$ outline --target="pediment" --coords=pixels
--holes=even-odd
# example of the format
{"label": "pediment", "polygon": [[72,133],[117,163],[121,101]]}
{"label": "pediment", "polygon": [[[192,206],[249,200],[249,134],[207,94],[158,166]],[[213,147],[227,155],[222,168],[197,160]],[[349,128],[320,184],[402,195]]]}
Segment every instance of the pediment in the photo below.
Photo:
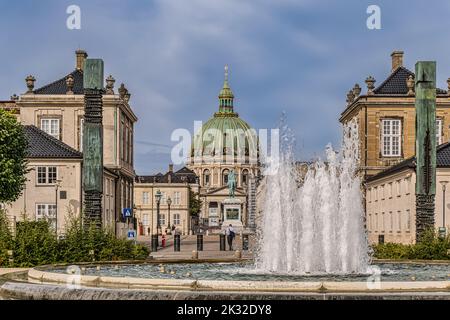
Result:
{"label": "pediment", "polygon": [[[217,195],[221,196],[222,195],[227,197],[229,194],[229,190],[227,186],[223,186],[223,187],[216,188],[212,188],[205,192],[203,193],[206,195]],[[243,188],[238,187],[235,191],[235,196],[246,196],[246,194]]]}

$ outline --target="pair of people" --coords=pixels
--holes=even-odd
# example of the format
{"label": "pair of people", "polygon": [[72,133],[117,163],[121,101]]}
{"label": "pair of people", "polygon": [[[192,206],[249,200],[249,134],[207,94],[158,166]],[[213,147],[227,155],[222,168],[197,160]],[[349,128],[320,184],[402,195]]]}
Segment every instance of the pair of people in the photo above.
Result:
{"label": "pair of people", "polygon": [[229,249],[230,251],[233,250],[232,244],[236,234],[234,230],[231,223],[226,229],[225,233],[227,238],[228,246],[229,244]]}

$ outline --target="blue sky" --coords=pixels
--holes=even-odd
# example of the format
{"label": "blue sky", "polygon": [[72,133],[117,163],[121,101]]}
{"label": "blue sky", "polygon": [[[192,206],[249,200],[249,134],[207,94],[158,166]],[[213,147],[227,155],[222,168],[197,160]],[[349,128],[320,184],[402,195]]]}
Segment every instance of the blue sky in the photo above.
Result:
{"label": "blue sky", "polygon": [[[448,41],[450,5],[448,0],[434,1],[432,5],[424,1],[375,1],[353,0],[341,1],[311,0],[180,0],[82,1],[78,0],[12,1],[1,0],[0,5],[0,33],[3,44],[0,54],[0,99],[6,99],[14,93],[22,93],[26,89],[24,78],[31,73],[37,78],[37,87],[64,76],[74,68],[74,51],[78,48],[86,49],[90,57],[104,58],[106,75],[111,74],[117,79],[116,88],[123,81],[132,93],[130,102],[139,119],[135,129],[135,167],[138,174],[148,174],[166,170],[170,159],[170,133],[178,127],[192,130],[194,120],[206,120],[218,109],[217,96],[223,81],[223,65],[228,64],[230,68],[230,83],[236,97],[235,108],[242,118],[255,128],[275,128],[282,111],[286,111],[289,124],[296,134],[298,159],[307,160],[320,156],[328,141],[338,147],[340,140],[339,114],[344,110],[347,91],[357,82],[365,90],[364,79],[369,75],[375,76],[378,85],[390,72],[390,52],[400,49],[405,51],[405,65],[412,70],[416,60],[436,60],[438,68],[438,86],[447,89],[446,79],[450,76],[450,45]],[[66,9],[71,3],[81,7],[81,30],[66,29]],[[371,3],[381,7],[381,30],[370,30],[366,28],[367,8]]]}

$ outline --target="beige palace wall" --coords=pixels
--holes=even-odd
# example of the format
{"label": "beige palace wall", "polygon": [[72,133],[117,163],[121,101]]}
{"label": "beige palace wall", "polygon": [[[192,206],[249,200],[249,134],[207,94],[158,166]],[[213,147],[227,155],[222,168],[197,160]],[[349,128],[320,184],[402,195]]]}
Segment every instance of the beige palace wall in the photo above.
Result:
{"label": "beige palace wall", "polygon": [[370,243],[378,243],[379,235],[384,235],[384,242],[403,243],[414,243],[415,239],[415,172],[411,169],[406,169],[402,171],[366,184],[366,224]]}
{"label": "beige palace wall", "polygon": [[36,208],[37,204],[56,204],[56,188],[55,184],[51,184],[41,185],[37,184],[37,166],[57,166],[57,179],[62,181],[59,184],[58,191],[67,191],[67,196],[65,200],[58,197],[57,210],[57,222],[59,234],[64,232],[66,221],[70,213],[76,214],[80,214],[81,180],[81,160],[75,159],[60,160],[50,159],[31,159],[28,166],[31,170],[27,175],[27,181],[22,194],[18,200],[6,206],[8,216],[17,221],[23,220],[25,214],[28,219],[32,220],[36,220]]}

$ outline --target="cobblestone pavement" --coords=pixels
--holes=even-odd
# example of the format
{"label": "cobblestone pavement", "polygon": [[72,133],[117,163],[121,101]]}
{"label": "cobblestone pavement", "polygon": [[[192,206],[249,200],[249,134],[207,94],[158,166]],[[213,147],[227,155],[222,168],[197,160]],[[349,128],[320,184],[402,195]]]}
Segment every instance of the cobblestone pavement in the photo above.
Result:
{"label": "cobblestone pavement", "polygon": [[[253,257],[254,244],[255,242],[252,236],[249,237],[249,250],[242,250],[242,238],[238,235],[233,242],[233,250],[230,251],[227,243],[226,247],[227,251],[220,251],[219,235],[210,235],[208,236],[204,235],[203,242],[203,251],[198,251],[198,259],[231,259],[235,258],[236,250],[240,250],[243,258],[248,259],[252,259]],[[197,236],[193,235],[189,236],[181,236],[180,252],[174,252],[173,241],[173,236],[168,236],[166,239],[166,245],[164,248],[160,247],[157,252],[151,252],[150,256],[156,259],[192,259],[192,252],[197,249]],[[140,242],[150,246],[149,242],[140,240]]]}

